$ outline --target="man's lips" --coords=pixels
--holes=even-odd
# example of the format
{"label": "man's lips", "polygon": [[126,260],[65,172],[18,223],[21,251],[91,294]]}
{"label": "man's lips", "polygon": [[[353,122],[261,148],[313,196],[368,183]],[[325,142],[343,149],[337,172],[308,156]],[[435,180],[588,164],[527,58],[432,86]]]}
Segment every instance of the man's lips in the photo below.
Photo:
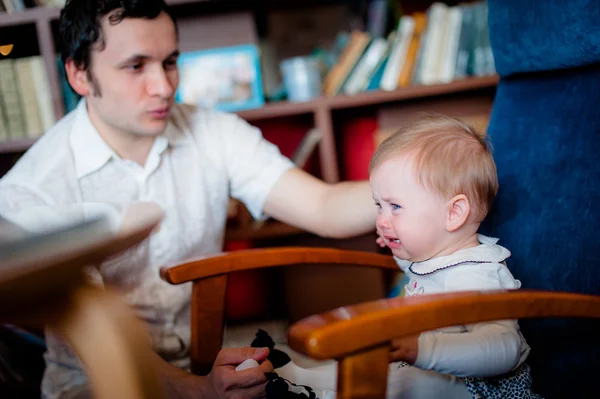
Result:
{"label": "man's lips", "polygon": [[152,113],[160,113],[167,112],[169,111],[169,107],[160,107],[162,108],[157,108],[150,111]]}
{"label": "man's lips", "polygon": [[169,115],[170,107],[160,107],[162,108],[157,108],[148,112],[155,117],[159,118],[163,118]]}

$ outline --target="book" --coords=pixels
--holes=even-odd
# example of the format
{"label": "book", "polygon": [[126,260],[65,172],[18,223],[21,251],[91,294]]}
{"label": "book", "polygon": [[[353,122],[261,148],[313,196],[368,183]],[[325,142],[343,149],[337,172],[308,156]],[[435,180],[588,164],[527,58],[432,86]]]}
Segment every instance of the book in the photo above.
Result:
{"label": "book", "polygon": [[4,110],[10,139],[16,139],[25,137],[25,126],[23,112],[21,108],[20,92],[17,86],[17,78],[13,67],[14,59],[2,59],[0,62],[0,89],[3,94],[3,98]]}
{"label": "book", "polygon": [[391,48],[388,62],[381,81],[381,89],[389,91],[397,89],[397,84],[398,76],[402,67],[404,64],[410,42],[413,35],[415,22],[413,17],[409,15],[403,15],[398,23],[397,34],[395,40]]}
{"label": "book", "polygon": [[28,137],[34,137],[39,136],[43,129],[40,115],[40,111],[33,74],[33,67],[34,57],[17,58],[13,65],[15,74],[17,78],[17,83],[20,96],[21,107],[24,116],[25,134]]}
{"label": "book", "polygon": [[407,52],[404,63],[398,75],[397,87],[406,87],[410,85],[416,67],[419,50],[422,41],[422,37],[427,25],[427,17],[425,13],[418,12],[413,15],[413,18],[415,23],[413,32]]}
{"label": "book", "polygon": [[378,66],[386,56],[389,46],[387,39],[376,37],[372,41],[343,86],[342,92],[347,95],[353,95],[365,90],[368,86],[370,79],[376,70]]}
{"label": "book", "polygon": [[42,130],[38,132],[38,136],[51,128],[56,123],[56,117],[54,111],[51,91],[48,77],[43,58],[40,56],[36,56],[31,59],[31,65],[34,84],[36,88],[37,99],[39,108],[40,118],[42,126]]}
{"label": "book", "polygon": [[462,79],[468,75],[469,60],[471,56],[471,51],[474,32],[474,12],[472,4],[465,4],[460,6],[462,9],[462,16],[461,29],[455,66],[455,79]]}
{"label": "book", "polygon": [[437,81],[441,83],[448,83],[454,80],[455,74],[456,61],[458,54],[461,26],[462,28],[462,8],[459,6],[454,6],[449,8],[447,15],[446,33],[442,42],[442,53],[440,57],[440,67],[438,71]]}
{"label": "book", "polygon": [[349,40],[336,63],[328,72],[324,79],[323,88],[323,93],[330,96],[337,95],[341,89],[362,55],[371,41],[371,37],[368,33],[355,30],[350,35]]}

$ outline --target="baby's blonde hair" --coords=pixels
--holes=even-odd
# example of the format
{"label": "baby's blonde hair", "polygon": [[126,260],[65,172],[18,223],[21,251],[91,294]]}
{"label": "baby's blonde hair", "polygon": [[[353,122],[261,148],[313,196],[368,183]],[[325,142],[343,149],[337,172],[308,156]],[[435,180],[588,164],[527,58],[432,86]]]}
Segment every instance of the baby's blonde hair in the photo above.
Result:
{"label": "baby's blonde hair", "polygon": [[418,183],[447,200],[459,194],[463,194],[469,199],[474,219],[479,222],[484,219],[491,207],[498,190],[497,172],[490,145],[486,137],[469,124],[462,120],[440,115],[427,115],[416,122],[405,125],[382,142],[375,152],[369,166],[369,174],[380,164],[394,156],[408,155],[413,157]]}

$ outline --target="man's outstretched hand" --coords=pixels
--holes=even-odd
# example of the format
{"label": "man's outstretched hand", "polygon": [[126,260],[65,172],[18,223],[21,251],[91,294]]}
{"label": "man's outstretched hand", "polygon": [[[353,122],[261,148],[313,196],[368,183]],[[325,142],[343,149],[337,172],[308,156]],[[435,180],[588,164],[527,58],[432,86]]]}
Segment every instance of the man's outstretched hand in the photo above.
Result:
{"label": "man's outstretched hand", "polygon": [[[245,348],[226,348],[221,350],[217,356],[213,368],[208,377],[215,398],[229,399],[240,398],[246,398],[251,399],[264,397],[266,381],[265,373],[273,371],[272,363],[266,359],[269,352],[268,348],[257,348],[247,347]],[[255,360],[259,363],[258,367],[237,371],[234,369],[240,364],[250,358]]]}

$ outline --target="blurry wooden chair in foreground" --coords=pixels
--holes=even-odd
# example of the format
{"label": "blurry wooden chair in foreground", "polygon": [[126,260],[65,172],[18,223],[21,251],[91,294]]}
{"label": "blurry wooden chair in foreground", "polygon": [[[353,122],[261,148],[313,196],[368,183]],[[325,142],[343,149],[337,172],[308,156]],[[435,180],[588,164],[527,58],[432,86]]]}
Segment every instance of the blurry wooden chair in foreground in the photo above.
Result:
{"label": "blurry wooden chair in foreground", "polygon": [[[517,290],[506,292],[471,292],[431,295],[407,298],[384,299],[341,307],[321,314],[310,316],[292,324],[288,331],[288,344],[292,349],[313,359],[325,360],[334,359],[338,361],[337,399],[385,398],[390,344],[392,339],[444,327],[492,320],[553,317],[577,317],[600,318],[600,297],[558,292]],[[192,281],[192,332],[191,349],[192,371],[197,374],[208,373],[223,342],[225,300],[228,274],[241,270],[309,264],[322,265],[353,265],[391,270],[399,270],[391,256],[356,251],[316,248],[270,248],[238,251],[200,259],[196,259],[163,269],[162,278],[174,285]]]}
{"label": "blurry wooden chair in foreground", "polygon": [[160,398],[160,391],[150,358],[152,353],[141,324],[117,294],[105,289],[94,287],[87,282],[84,271],[85,267],[99,264],[107,258],[115,255],[143,241],[160,222],[162,215],[145,209],[141,213],[135,214],[118,234],[110,233],[106,221],[102,219],[79,223],[49,233],[23,236],[0,245],[0,323],[29,326],[42,329],[46,324],[62,334],[74,348],[86,368],[86,372],[90,379],[94,397],[103,399],[126,398]]}

